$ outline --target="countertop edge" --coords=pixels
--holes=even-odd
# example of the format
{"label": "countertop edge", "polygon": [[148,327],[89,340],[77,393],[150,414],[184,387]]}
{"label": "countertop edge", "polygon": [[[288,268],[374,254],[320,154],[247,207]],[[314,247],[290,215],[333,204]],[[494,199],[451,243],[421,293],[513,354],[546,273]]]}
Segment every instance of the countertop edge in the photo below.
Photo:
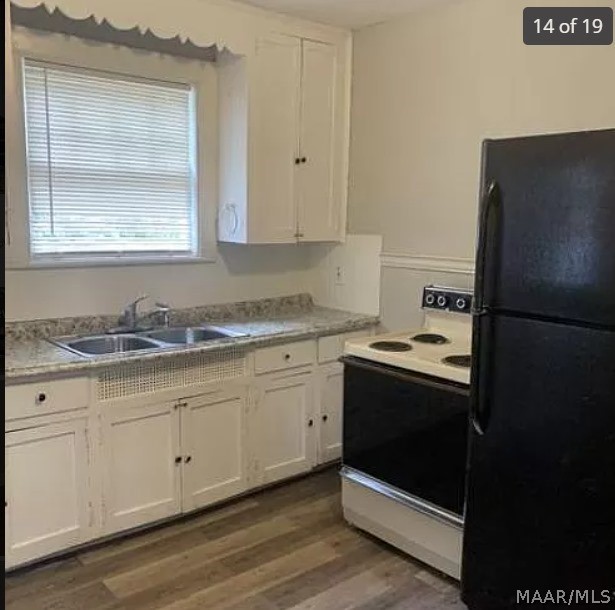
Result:
{"label": "countertop edge", "polygon": [[145,354],[140,353],[106,358],[89,358],[83,357],[83,359],[24,367],[5,368],[5,385],[14,385],[25,382],[36,377],[85,373],[89,373],[94,370],[107,368],[126,363],[141,362],[177,357],[182,355],[217,351],[232,348],[245,348],[246,350],[298,340],[323,337],[376,326],[381,322],[379,316],[371,315],[366,315],[353,320],[323,324],[323,328],[315,328],[303,330],[293,330],[257,336],[240,337],[218,341],[212,344],[203,344],[187,348],[180,347],[149,352]]}

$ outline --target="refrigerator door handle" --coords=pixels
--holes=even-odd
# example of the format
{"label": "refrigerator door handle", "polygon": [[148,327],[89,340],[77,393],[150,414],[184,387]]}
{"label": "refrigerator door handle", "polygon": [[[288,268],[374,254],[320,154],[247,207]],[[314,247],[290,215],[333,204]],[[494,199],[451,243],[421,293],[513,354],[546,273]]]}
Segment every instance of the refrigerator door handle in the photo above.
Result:
{"label": "refrigerator door handle", "polygon": [[499,204],[501,198],[499,184],[494,180],[490,180],[487,185],[484,192],[480,215],[477,255],[476,259],[474,309],[475,313],[481,313],[485,307],[485,274],[488,251],[493,252],[493,248],[490,247],[488,230],[492,211],[494,211]]}
{"label": "refrigerator door handle", "polygon": [[472,346],[474,357],[470,398],[470,418],[474,429],[480,436],[486,433],[490,417],[490,402],[488,392],[489,381],[491,374],[491,351],[493,318],[486,310],[475,315],[474,320],[473,342]]}

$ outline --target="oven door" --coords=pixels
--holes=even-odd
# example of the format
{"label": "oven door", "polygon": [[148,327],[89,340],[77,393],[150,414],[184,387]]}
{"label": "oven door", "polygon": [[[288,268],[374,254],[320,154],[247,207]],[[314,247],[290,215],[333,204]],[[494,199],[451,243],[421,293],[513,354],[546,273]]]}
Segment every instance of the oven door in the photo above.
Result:
{"label": "oven door", "polygon": [[469,389],[461,384],[434,378],[349,356],[341,358],[344,367],[343,465],[392,486],[414,497],[459,516],[463,514],[467,440],[469,420]]}

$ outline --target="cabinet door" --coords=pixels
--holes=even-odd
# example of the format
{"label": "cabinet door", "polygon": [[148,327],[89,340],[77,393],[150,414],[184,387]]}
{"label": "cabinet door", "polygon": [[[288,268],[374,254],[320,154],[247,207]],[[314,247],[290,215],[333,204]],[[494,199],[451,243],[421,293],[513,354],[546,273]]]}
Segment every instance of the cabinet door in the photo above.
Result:
{"label": "cabinet door", "polygon": [[323,43],[304,40],[302,44],[301,128],[300,133],[300,148],[301,160],[306,159],[298,167],[297,203],[299,232],[303,241],[322,241],[340,239],[341,203],[334,193],[334,177],[335,116],[336,50],[334,46]]}
{"label": "cabinet door", "polygon": [[64,549],[85,542],[90,536],[92,515],[89,479],[88,433],[85,418],[71,421],[7,433],[5,437],[5,545],[6,567],[11,567]]}
{"label": "cabinet door", "polygon": [[249,242],[280,243],[295,242],[297,229],[295,206],[295,163],[298,153],[299,121],[299,100],[301,69],[301,39],[285,36],[271,36],[258,40],[252,67],[252,88],[250,118],[250,158],[248,238]]}
{"label": "cabinet door", "polygon": [[319,400],[320,398],[319,413],[319,462],[323,463],[341,458],[342,440],[343,385],[343,365],[335,363],[321,368],[320,375]]}
{"label": "cabinet door", "polygon": [[130,528],[180,513],[180,484],[181,462],[179,444],[179,411],[175,402],[141,406],[109,406],[102,410],[102,444],[104,455],[103,491],[104,497],[104,530],[108,533]]}
{"label": "cabinet door", "polygon": [[310,469],[315,464],[315,426],[313,408],[313,377],[311,371],[289,374],[278,376],[272,375],[263,378],[256,406],[256,424],[258,428],[257,446],[254,448],[260,482],[267,483],[295,475]]}
{"label": "cabinet door", "polygon": [[183,511],[192,510],[224,499],[245,491],[247,487],[246,425],[247,392],[244,386],[227,389],[218,389],[208,394],[187,400],[181,414],[183,469]]}

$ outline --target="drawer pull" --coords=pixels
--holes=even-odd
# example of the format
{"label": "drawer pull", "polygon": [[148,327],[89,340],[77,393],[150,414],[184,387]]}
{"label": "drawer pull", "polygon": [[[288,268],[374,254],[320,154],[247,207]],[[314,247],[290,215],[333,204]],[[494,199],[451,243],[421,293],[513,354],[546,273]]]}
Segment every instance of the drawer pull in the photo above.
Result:
{"label": "drawer pull", "polygon": [[312,340],[301,341],[293,344],[268,347],[256,351],[254,362],[254,367],[256,374],[260,374],[295,367],[311,365],[315,361],[316,342]]}
{"label": "drawer pull", "polygon": [[37,404],[41,404],[46,401],[46,394],[44,393],[40,393],[37,395],[36,402]]}

